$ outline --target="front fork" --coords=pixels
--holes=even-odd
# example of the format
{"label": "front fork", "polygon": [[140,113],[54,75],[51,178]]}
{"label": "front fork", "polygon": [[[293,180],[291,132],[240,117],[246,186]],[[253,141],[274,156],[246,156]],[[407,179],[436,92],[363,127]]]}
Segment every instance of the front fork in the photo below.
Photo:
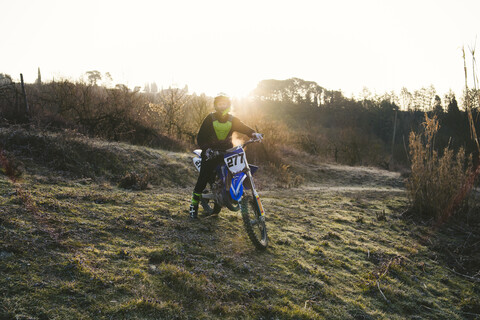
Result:
{"label": "front fork", "polygon": [[249,179],[251,186],[253,195],[255,199],[255,203],[259,213],[260,211],[260,219],[263,221],[265,221],[265,213],[259,196],[256,190],[254,182],[250,170],[247,171],[247,176]]}

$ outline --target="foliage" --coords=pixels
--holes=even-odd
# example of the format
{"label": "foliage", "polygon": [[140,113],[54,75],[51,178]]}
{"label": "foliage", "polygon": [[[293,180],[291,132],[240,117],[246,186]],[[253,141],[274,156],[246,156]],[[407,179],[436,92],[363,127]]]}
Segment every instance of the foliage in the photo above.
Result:
{"label": "foliage", "polygon": [[449,208],[455,197],[466,182],[468,176],[471,172],[472,162],[471,156],[467,157],[463,148],[459,148],[455,155],[454,150],[448,147],[444,148],[442,154],[438,152],[435,146],[435,138],[439,128],[439,123],[435,116],[430,118],[425,114],[424,132],[415,134],[412,130],[409,138],[411,165],[411,174],[408,180],[407,187],[412,208],[412,213],[429,217],[438,218],[445,214],[444,209]]}

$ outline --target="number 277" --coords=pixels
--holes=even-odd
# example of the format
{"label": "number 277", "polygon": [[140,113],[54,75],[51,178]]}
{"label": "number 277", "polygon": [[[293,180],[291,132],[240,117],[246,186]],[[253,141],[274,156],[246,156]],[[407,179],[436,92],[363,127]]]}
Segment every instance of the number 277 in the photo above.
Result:
{"label": "number 277", "polygon": [[227,159],[227,163],[228,167],[236,166],[238,162],[238,158],[240,158],[240,163],[243,163],[243,154],[241,154],[234,156],[230,157]]}

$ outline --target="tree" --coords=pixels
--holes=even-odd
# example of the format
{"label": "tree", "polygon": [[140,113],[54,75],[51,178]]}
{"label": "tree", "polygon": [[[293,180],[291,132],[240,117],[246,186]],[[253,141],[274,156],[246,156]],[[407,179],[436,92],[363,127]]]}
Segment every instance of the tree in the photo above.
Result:
{"label": "tree", "polygon": [[96,70],[91,70],[93,71],[87,71],[86,74],[88,78],[90,86],[91,85],[92,85],[96,86],[98,81],[99,81],[103,78],[102,77],[100,72]]}
{"label": "tree", "polygon": [[428,87],[422,87],[421,89],[414,91],[413,98],[414,103],[414,107],[417,111],[418,110],[428,111],[432,109],[432,102],[436,94],[436,89],[432,86]]}
{"label": "tree", "polygon": [[111,72],[106,72],[104,76],[104,81],[103,85],[107,87],[111,87],[113,80],[113,78],[111,74],[109,73]]}
{"label": "tree", "polygon": [[192,120],[192,124],[197,130],[201,125],[206,116],[211,112],[213,103],[212,99],[207,97],[203,92],[199,97],[195,94],[191,97],[189,105],[189,112],[191,116]]}
{"label": "tree", "polygon": [[[462,114],[459,109],[458,104],[453,93],[445,95],[448,102],[447,111],[445,119],[445,127],[450,129],[450,136],[460,136],[461,132],[465,130],[465,126],[462,123]],[[464,139],[459,139],[460,142]]]}
{"label": "tree", "polygon": [[313,105],[317,106],[323,102],[322,98],[324,95],[325,89],[312,81],[307,81],[297,78],[292,78],[285,80],[278,80],[270,79],[261,81],[253,92],[254,97],[263,101],[272,101],[288,103]]}
{"label": "tree", "polygon": [[443,107],[441,103],[441,98],[437,95],[435,95],[433,108],[433,112],[437,115],[443,114]]}
{"label": "tree", "polygon": [[8,85],[12,83],[12,79],[11,76],[6,74],[0,73],[0,86],[4,85]]}
{"label": "tree", "polygon": [[154,82],[153,81],[150,85],[150,92],[155,93],[159,92],[158,91],[158,87],[156,83]]}
{"label": "tree", "polygon": [[447,98],[449,102],[447,108],[447,113],[450,114],[458,114],[460,111],[458,107],[458,104],[455,98],[455,96],[453,93],[452,95],[445,97]]}
{"label": "tree", "polygon": [[13,110],[17,110],[18,106],[17,93],[15,86],[10,75],[0,73],[0,115],[8,109]]}
{"label": "tree", "polygon": [[35,82],[36,84],[40,84],[42,83],[41,76],[40,68],[38,66],[38,74],[37,78]]}
{"label": "tree", "polygon": [[409,92],[407,88],[403,87],[400,92],[400,103],[404,111],[405,110],[410,111],[412,107],[413,103],[413,95]]}
{"label": "tree", "polygon": [[187,120],[184,113],[185,109],[185,105],[187,104],[188,100],[187,92],[186,88],[182,89],[178,88],[172,88],[170,87],[161,91],[159,95],[160,102],[158,111],[163,115],[163,122],[164,128],[167,134],[172,135],[176,134],[178,137],[182,134],[186,133],[184,129]]}
{"label": "tree", "polygon": [[340,90],[331,90],[333,91],[328,90],[326,91],[325,92],[325,103],[331,107],[335,106],[339,106],[344,102],[345,98]]}
{"label": "tree", "polygon": [[360,96],[363,101],[368,100],[372,100],[373,95],[371,91],[366,87],[364,86],[360,95]]}

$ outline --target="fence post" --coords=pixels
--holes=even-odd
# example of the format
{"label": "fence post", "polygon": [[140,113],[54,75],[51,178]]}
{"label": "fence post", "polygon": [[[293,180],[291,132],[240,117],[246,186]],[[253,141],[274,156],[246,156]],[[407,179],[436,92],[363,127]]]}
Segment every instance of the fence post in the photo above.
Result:
{"label": "fence post", "polygon": [[26,92],[24,84],[23,74],[20,74],[21,84],[22,89],[22,93],[24,97],[25,108],[25,112],[28,116],[29,110],[29,108],[27,99]]}
{"label": "fence post", "polygon": [[14,82],[13,85],[13,86],[15,93],[15,112],[19,112],[20,110],[19,111],[18,95],[18,91],[17,86]]}
{"label": "fence post", "polygon": [[391,170],[393,169],[394,157],[394,152],[395,138],[396,132],[397,114],[397,109],[398,109],[395,105],[394,111],[395,109],[394,123],[393,134],[391,152],[391,156],[389,165],[389,169]]}

